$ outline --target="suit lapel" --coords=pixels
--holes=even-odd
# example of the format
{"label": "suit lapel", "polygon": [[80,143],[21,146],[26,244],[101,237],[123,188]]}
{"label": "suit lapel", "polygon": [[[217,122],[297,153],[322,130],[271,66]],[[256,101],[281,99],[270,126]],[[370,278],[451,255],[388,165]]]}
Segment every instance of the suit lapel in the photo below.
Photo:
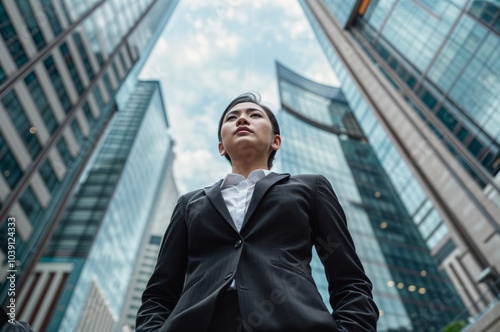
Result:
{"label": "suit lapel", "polygon": [[217,210],[234,230],[237,232],[237,230],[235,226],[231,216],[225,203],[220,188],[221,184],[223,180],[220,180],[212,186],[204,189],[205,193]]}
{"label": "suit lapel", "polygon": [[242,230],[244,228],[248,220],[254,212],[260,201],[269,188],[279,181],[285,178],[290,177],[290,174],[286,173],[282,174],[272,172],[266,176],[262,179],[256,183],[252,198],[249,205],[248,209],[246,212],[242,226]]}

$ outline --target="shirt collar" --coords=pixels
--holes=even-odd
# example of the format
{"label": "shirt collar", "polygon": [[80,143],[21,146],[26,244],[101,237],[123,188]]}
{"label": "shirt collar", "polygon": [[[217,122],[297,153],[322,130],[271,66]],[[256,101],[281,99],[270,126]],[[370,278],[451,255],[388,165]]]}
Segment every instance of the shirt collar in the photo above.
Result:
{"label": "shirt collar", "polygon": [[241,182],[245,180],[249,180],[247,181],[251,183],[255,183],[257,182],[272,172],[271,170],[263,169],[256,169],[250,173],[247,179],[242,175],[241,174],[233,173],[227,174],[221,185],[221,190],[224,189],[237,185]]}

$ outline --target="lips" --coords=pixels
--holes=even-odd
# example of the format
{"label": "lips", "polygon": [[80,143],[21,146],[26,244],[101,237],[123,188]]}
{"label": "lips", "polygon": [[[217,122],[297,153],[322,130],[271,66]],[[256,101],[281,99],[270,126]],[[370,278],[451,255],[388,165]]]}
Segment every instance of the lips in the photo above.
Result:
{"label": "lips", "polygon": [[238,127],[235,131],[235,134],[242,133],[252,133],[252,132],[249,128],[245,126],[240,126],[242,127]]}

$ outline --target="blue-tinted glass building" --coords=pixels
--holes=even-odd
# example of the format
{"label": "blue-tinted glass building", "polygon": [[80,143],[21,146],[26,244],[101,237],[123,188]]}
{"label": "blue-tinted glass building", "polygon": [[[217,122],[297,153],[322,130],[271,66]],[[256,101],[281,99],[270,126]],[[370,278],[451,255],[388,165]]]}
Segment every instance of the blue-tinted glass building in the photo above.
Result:
{"label": "blue-tinted glass building", "polygon": [[7,219],[12,216],[16,221],[16,290],[18,294],[24,286],[26,279],[40,258],[44,247],[55,230],[71,192],[114,114],[123,107],[135,84],[138,74],[153,46],[177,4],[178,0],[59,0],[22,0],[16,1],[0,0],[0,267],[0,303],[5,304],[9,299],[6,286],[7,260]]}
{"label": "blue-tinted glass building", "polygon": [[[347,216],[348,227],[354,240],[357,252],[364,265],[367,274],[374,284],[373,294],[380,311],[378,331],[438,331],[464,309],[462,302],[445,275],[439,271],[415,225],[380,162],[368,138],[364,133],[349,105],[341,89],[318,84],[298,75],[278,63],[277,70],[281,104],[280,120],[282,129],[283,144],[280,150],[282,169],[293,174],[306,173],[321,173],[329,179]],[[328,303],[328,286],[320,260],[316,256],[311,263],[314,277],[324,299]]]}
{"label": "blue-tinted glass building", "polygon": [[158,193],[155,198],[154,208],[149,218],[150,220],[148,229],[144,233],[131,278],[118,322],[117,327],[120,331],[128,330],[134,331],[138,309],[142,304],[141,297],[154,270],[158,257],[161,245],[161,240],[170,222],[171,217],[179,196],[174,177],[172,164],[175,158],[174,154],[170,152],[169,157],[165,165],[165,170],[159,180]]}
{"label": "blue-tinted glass building", "polygon": [[[25,308],[21,314],[21,319],[32,322],[34,328],[51,331],[110,331],[119,317],[137,257],[143,235],[150,226],[152,212],[156,207],[156,196],[172,183],[167,184],[157,181],[171,170],[173,155],[173,143],[166,131],[168,125],[158,82],[142,81],[137,84],[124,109],[117,113],[104,136],[103,140],[72,195],[56,230],[43,255],[42,259],[28,279],[26,289],[19,300]],[[42,308],[54,308],[42,315],[41,310],[31,311],[34,301]],[[45,296],[36,297],[41,290],[45,290]],[[96,303],[102,303],[102,308],[96,309]]]}
{"label": "blue-tinted glass building", "polygon": [[[347,100],[381,163],[441,269],[447,273],[472,316],[497,305],[500,259],[500,229],[499,144],[500,134],[499,91],[500,54],[498,30],[498,3],[493,1],[423,1],[397,1],[389,0],[367,1],[301,0],[301,4],[326,55],[338,77]],[[465,312],[459,319],[466,319],[469,313]]]}

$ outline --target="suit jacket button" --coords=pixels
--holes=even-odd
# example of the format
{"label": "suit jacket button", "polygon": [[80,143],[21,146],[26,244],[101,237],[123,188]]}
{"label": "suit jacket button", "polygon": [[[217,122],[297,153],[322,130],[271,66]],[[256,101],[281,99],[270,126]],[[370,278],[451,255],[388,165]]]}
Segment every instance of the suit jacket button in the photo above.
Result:
{"label": "suit jacket button", "polygon": [[224,280],[227,280],[232,277],[233,273],[228,273],[224,278]]}
{"label": "suit jacket button", "polygon": [[242,242],[242,240],[238,240],[234,245],[234,248],[239,248],[241,246]]}

